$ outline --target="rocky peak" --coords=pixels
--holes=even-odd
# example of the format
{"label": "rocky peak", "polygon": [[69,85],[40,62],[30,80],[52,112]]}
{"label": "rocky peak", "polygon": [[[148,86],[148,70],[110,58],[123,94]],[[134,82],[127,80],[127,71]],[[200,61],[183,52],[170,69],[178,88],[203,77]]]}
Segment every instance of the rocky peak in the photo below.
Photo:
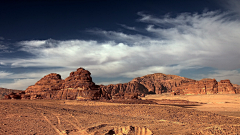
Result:
{"label": "rocky peak", "polygon": [[95,87],[95,83],[92,82],[92,77],[90,75],[92,74],[87,70],[86,70],[83,68],[78,68],[77,71],[71,72],[69,76],[70,77],[67,77],[64,81],[63,87],[66,88],[79,88],[77,87],[84,88],[82,87],[88,88]]}
{"label": "rocky peak", "polygon": [[221,94],[235,94],[236,92],[235,88],[236,90],[235,86],[234,88],[231,82],[229,81],[231,80],[225,79],[227,80],[222,80],[219,82],[218,83],[218,93]]}

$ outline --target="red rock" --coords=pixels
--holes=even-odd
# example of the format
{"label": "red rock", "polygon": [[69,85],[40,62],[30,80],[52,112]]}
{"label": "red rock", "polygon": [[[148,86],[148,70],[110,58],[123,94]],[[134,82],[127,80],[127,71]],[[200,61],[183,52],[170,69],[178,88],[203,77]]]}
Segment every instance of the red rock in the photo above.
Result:
{"label": "red rock", "polygon": [[148,93],[154,93],[158,94],[170,92],[172,91],[172,88],[180,86],[183,83],[189,82],[193,80],[188,78],[182,77],[175,75],[168,75],[160,73],[154,73],[156,74],[152,74],[141,77],[136,78],[131,81],[132,82],[136,82],[141,84],[148,89]]}
{"label": "red rock", "polygon": [[17,90],[13,89],[1,88],[0,86],[0,99],[6,99],[6,96],[8,99],[8,96],[5,95],[8,95],[13,92],[16,93],[23,91],[21,90]]}
{"label": "red rock", "polygon": [[108,94],[113,95],[120,93],[124,94],[125,93],[136,93],[139,95],[153,93],[159,94],[169,92],[173,91],[172,90],[172,88],[180,86],[183,83],[192,81],[192,79],[189,79],[187,78],[174,75],[167,75],[160,73],[154,73],[156,74],[152,74],[141,77],[138,77],[134,79],[128,83],[121,84],[117,84],[113,85],[113,84],[105,86],[100,86],[101,90],[102,90],[103,96],[107,96]]}
{"label": "red rock", "polygon": [[240,85],[234,84],[233,83],[233,87],[235,87],[236,94],[240,94]]}
{"label": "red rock", "polygon": [[231,84],[230,80],[223,80],[218,82],[214,79],[203,79],[199,81],[194,80],[179,76],[173,75],[166,75],[161,73],[157,73],[135,78],[131,81],[127,83],[112,84],[106,86],[102,85],[96,85],[92,80],[90,71],[80,68],[76,70],[78,71],[71,72],[69,76],[64,80],[62,80],[60,75],[55,73],[50,74],[45,76],[41,79],[34,85],[30,86],[23,92],[16,93],[12,93],[6,96],[5,95],[5,99],[40,99],[77,100],[87,100],[110,99],[138,99],[138,96],[145,96],[145,94],[155,94],[170,93],[173,95],[204,94],[231,94],[240,93],[239,87]]}
{"label": "red rock", "polygon": [[45,76],[33,85],[28,87],[25,91],[26,94],[31,96],[31,99],[38,99],[40,98],[39,94],[40,96],[41,94],[41,98],[47,99],[51,99],[54,94],[56,94],[58,90],[62,89],[62,86],[63,80],[62,80],[60,75],[55,73],[51,73],[51,74]]}
{"label": "red rock", "polygon": [[[69,77],[68,77],[64,80],[62,80],[60,75],[55,73],[51,73],[51,74],[45,76],[41,79],[34,85],[33,86],[29,86],[26,90],[26,95],[30,95],[30,99],[59,99],[59,100],[63,99],[70,100],[74,100],[80,97],[84,98],[85,99],[98,99],[101,97],[99,93],[100,93],[99,86],[95,85],[94,81],[93,83],[92,81],[91,74],[89,71],[82,68],[80,68],[76,70],[78,71],[72,72],[70,73]],[[26,96],[22,98],[29,98],[29,96]]]}
{"label": "red rock", "polygon": [[230,81],[231,80],[222,80],[219,82],[218,82],[214,79],[203,79],[199,81],[194,81],[186,83],[184,83],[178,87],[173,88],[172,95],[188,95],[205,94],[235,94],[235,89],[232,85]]}
{"label": "red rock", "polygon": [[222,80],[219,82],[218,83],[218,94],[236,94],[235,87],[233,87],[232,82],[231,84],[230,80],[226,79],[227,80]]}
{"label": "red rock", "polygon": [[184,83],[181,85],[172,89],[174,90],[171,92],[176,93],[172,95],[188,95],[205,94],[217,94],[218,83],[217,82],[215,79],[203,79],[199,81],[193,80],[189,82]]}

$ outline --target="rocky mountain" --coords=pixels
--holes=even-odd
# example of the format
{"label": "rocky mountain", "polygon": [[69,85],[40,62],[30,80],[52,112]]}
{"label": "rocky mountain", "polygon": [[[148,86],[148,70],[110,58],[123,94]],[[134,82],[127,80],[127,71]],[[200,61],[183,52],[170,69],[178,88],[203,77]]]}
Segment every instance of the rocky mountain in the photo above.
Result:
{"label": "rocky mountain", "polygon": [[21,90],[10,89],[4,88],[0,88],[0,99],[3,99],[5,95],[7,95],[13,92],[16,93],[23,91]]}
{"label": "rocky mountain", "polygon": [[235,89],[237,89],[231,84],[230,80],[222,80],[219,82],[218,82],[214,79],[210,79],[206,78],[208,79],[203,79],[198,81],[194,80],[191,81],[187,83],[184,83],[178,87],[173,88],[172,93],[174,95],[188,95],[205,94],[234,94],[236,93]]}
{"label": "rocky mountain", "polygon": [[157,94],[168,93],[172,93],[172,95],[185,95],[206,94],[234,94],[238,92],[240,88],[240,87],[235,87],[231,84],[230,80],[222,80],[218,82],[214,79],[205,79],[199,80],[199,81],[179,76],[175,75],[168,75],[160,73],[154,73],[156,74],[151,74],[133,79],[133,80],[128,83],[103,86],[101,86],[101,89],[109,94],[113,95],[119,93],[126,92],[126,93],[130,92],[141,93],[150,94],[148,93]]}
{"label": "rocky mountain", "polygon": [[100,94],[99,86],[92,82],[91,74],[89,71],[82,68],[80,68],[76,70],[78,71],[72,72],[70,73],[69,77],[68,77],[64,80],[62,80],[60,75],[55,73],[51,73],[51,74],[45,76],[41,79],[34,85],[28,87],[25,91],[25,98],[36,99],[75,99],[79,97],[90,98],[100,98]]}
{"label": "rocky mountain", "polygon": [[33,85],[28,87],[24,92],[16,93],[12,93],[4,97],[7,99],[13,99],[11,98],[20,99],[56,99],[73,100],[77,99],[81,100],[92,99],[136,99],[140,96],[144,96],[146,94],[155,94],[170,93],[173,95],[212,94],[231,94],[240,93],[240,89],[239,85],[232,85],[230,80],[222,80],[218,82],[214,79],[203,79],[199,81],[175,75],[168,75],[160,73],[151,74],[140,77],[135,78],[131,81],[127,83],[115,84],[111,84],[106,86],[102,85],[97,85],[93,82],[91,77],[91,73],[83,68],[78,68],[77,71],[71,72],[69,76],[64,81],[61,77],[61,75],[54,73],[45,76]]}
{"label": "rocky mountain", "polygon": [[170,92],[172,91],[172,88],[180,86],[182,83],[186,83],[192,81],[192,79],[189,79],[187,78],[174,75],[167,75],[160,73],[154,73],[156,74],[152,74],[141,77],[138,77],[127,83],[121,84],[114,84],[116,85],[111,84],[106,86],[101,85],[103,86],[100,87],[103,92],[103,93],[107,93],[114,96],[115,94],[122,93],[137,93],[141,95],[143,94],[147,94],[151,93],[154,94],[158,94]]}

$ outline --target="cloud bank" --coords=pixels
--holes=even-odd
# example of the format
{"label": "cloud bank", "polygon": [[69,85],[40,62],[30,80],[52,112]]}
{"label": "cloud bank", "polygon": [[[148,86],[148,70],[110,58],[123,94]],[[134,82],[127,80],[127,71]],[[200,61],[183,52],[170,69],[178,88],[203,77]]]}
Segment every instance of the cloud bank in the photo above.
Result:
{"label": "cloud bank", "polygon": [[[201,75],[205,77],[212,77],[217,79],[228,78],[232,78],[236,80],[240,80],[239,72],[240,64],[240,20],[233,17],[232,12],[209,11],[198,14],[183,13],[173,17],[167,15],[162,17],[158,17],[139,12],[140,19],[138,19],[139,23],[146,24],[144,36],[140,33],[136,34],[130,34],[114,31],[107,31],[99,29],[90,30],[88,31],[104,38],[106,42],[101,42],[94,40],[68,40],[64,41],[56,40],[38,40],[22,41],[18,43],[20,50],[35,56],[35,57],[24,59],[0,59],[2,63],[10,63],[12,67],[61,67],[58,73],[62,74],[66,78],[70,71],[74,71],[77,67],[83,67],[91,71],[93,76],[98,77],[121,77],[132,78],[148,74],[160,72],[167,74],[179,74],[182,70],[205,67],[211,67],[217,69],[213,74]],[[32,78],[29,82],[38,80],[43,76],[42,72],[31,77],[31,72],[23,78],[27,79]],[[29,84],[24,84],[25,80],[15,80],[15,84],[22,88],[26,88]],[[138,29],[135,27],[129,27],[121,23],[121,26],[131,30]],[[10,73],[0,72],[6,78],[11,78]],[[240,84],[240,81],[233,82]],[[52,72],[57,70],[48,70]],[[46,71],[43,73],[51,73]],[[4,86],[9,85],[0,84]],[[25,86],[20,86],[22,84]]]}

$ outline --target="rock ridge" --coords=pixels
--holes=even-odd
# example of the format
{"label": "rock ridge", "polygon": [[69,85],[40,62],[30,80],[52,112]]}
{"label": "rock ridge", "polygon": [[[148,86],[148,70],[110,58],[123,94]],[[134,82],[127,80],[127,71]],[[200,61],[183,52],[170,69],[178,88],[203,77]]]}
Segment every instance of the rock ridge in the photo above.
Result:
{"label": "rock ridge", "polygon": [[71,72],[67,78],[63,80],[59,74],[55,73],[51,73],[45,76],[33,85],[28,87],[25,91],[17,93],[12,93],[5,96],[5,99],[46,99],[69,100],[97,100],[102,99],[106,100],[113,99],[137,99],[142,96],[145,96],[145,94],[155,94],[170,93],[173,95],[185,95],[208,94],[233,94],[240,93],[240,89],[239,85],[233,85],[228,79],[217,82],[216,79],[212,79],[206,78],[199,81],[175,75],[168,75],[161,73],[150,74],[140,77],[135,78],[131,81],[127,83],[112,84],[104,86],[105,85],[96,85],[92,80],[91,73],[87,70],[81,67],[75,71]]}

